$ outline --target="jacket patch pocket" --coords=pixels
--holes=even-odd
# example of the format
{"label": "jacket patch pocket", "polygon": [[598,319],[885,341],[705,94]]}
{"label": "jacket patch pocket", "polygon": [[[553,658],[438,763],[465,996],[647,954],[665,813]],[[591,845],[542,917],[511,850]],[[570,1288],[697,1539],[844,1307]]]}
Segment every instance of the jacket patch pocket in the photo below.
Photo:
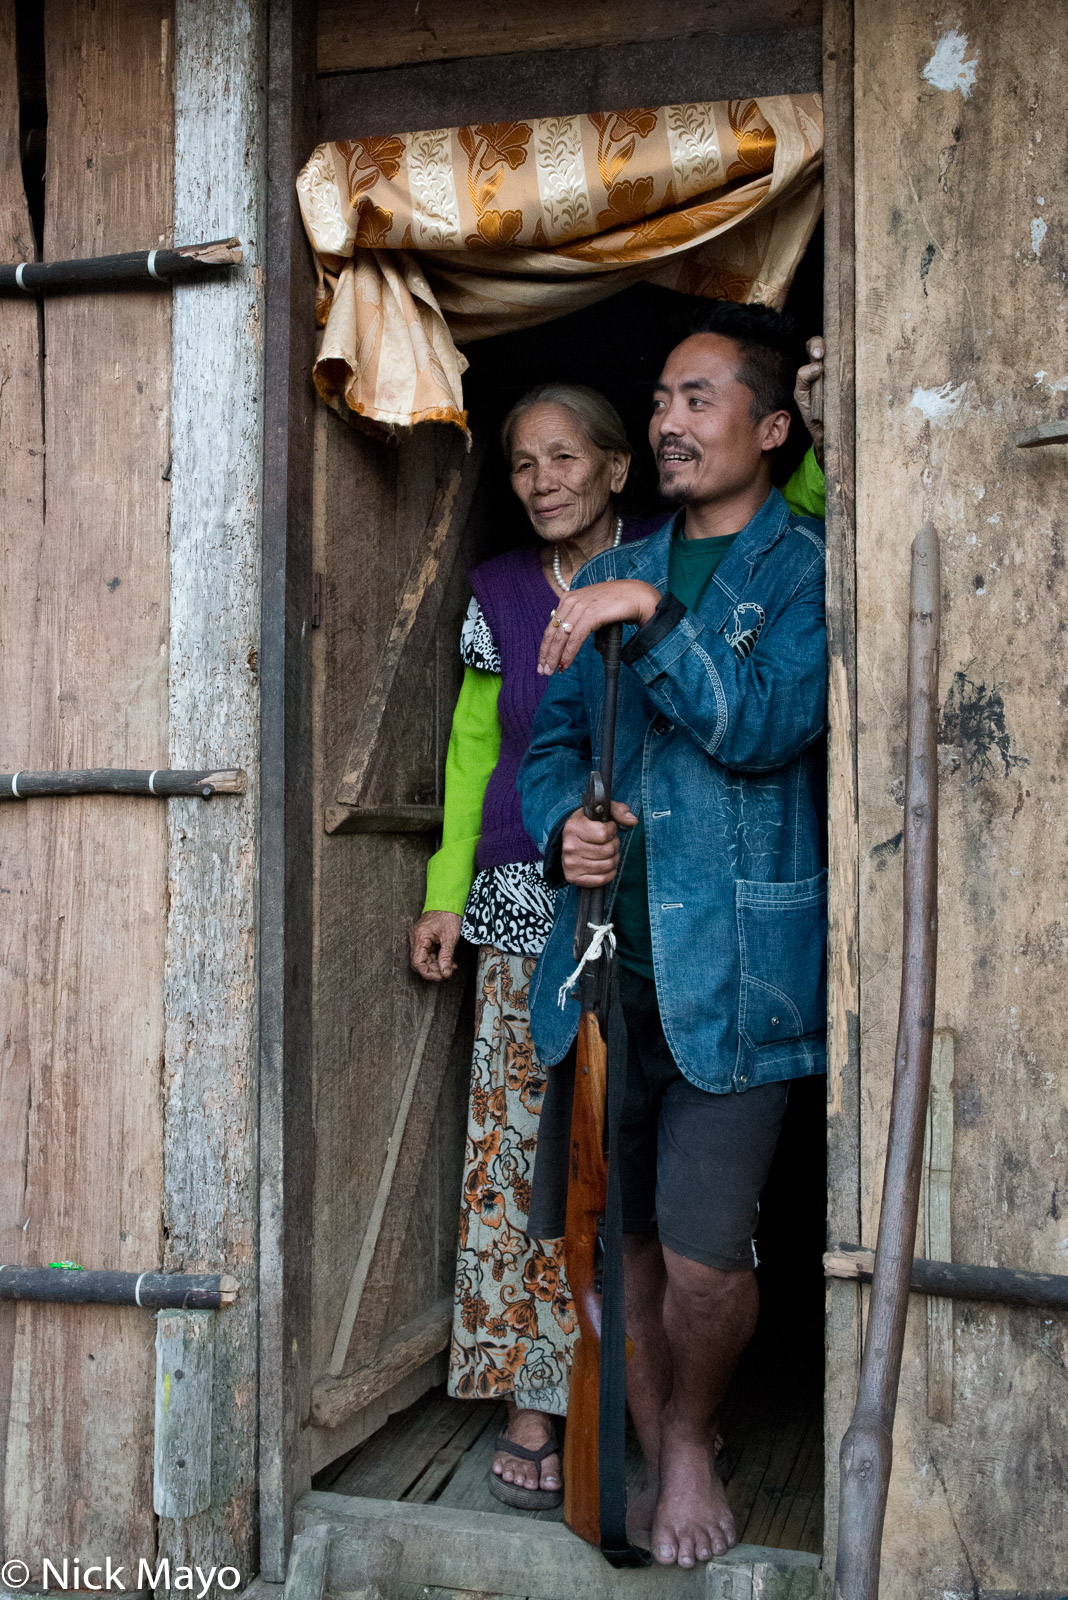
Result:
{"label": "jacket patch pocket", "polygon": [[811,879],[783,883],[736,881],[736,914],[740,953],[739,1031],[749,1046],[760,1047],[795,1041],[807,1035],[826,1032],[826,957],[827,871]]}

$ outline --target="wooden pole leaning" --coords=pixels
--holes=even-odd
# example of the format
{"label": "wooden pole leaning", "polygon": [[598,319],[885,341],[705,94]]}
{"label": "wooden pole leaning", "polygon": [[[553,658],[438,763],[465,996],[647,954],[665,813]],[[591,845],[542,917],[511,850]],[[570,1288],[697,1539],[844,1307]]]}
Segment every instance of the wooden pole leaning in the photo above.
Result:
{"label": "wooden pole leaning", "polygon": [[0,265],[0,295],[39,294],[60,291],[105,290],[133,285],[141,287],[192,278],[240,264],[242,260],[241,240],[233,238],[173,248],[162,248],[82,259],[47,262],[28,262]]}
{"label": "wooden pole leaning", "polygon": [[150,796],[156,798],[188,797],[208,799],[217,794],[244,795],[247,790],[247,774],[241,769],[151,770],[106,768],[31,772],[25,770],[13,773],[0,774],[0,802],[33,798],[102,794]]}
{"label": "wooden pole leaning", "polygon": [[940,566],[938,537],[929,523],[917,535],[912,545],[908,655],[902,978],[894,1078],[880,1220],[857,1402],[840,1450],[840,1516],[834,1591],[835,1600],[877,1600],[883,1527],[892,1459],[892,1439],[913,1262],[933,1043],[937,944],[937,741],[940,622]]}

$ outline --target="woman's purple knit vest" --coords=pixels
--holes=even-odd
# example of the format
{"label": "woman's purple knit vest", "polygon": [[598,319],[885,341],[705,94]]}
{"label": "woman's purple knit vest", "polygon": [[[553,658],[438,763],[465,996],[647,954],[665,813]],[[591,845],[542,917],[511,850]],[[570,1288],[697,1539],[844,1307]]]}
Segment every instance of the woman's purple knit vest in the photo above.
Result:
{"label": "woman's purple knit vest", "polygon": [[538,861],[540,853],[523,826],[516,782],[520,763],[530,742],[534,715],[548,681],[536,673],[540,642],[555,604],[555,594],[542,570],[537,549],[523,548],[510,551],[472,570],[471,586],[500,651],[502,680],[497,706],[501,729],[500,756],[488,784],[483,803],[481,833],[476,854],[476,870],[510,863]]}
{"label": "woman's purple knit vest", "polygon": [[[549,680],[536,674],[539,645],[558,597],[543,573],[536,548],[513,549],[475,568],[470,575],[472,589],[497,644],[501,657],[502,683],[497,705],[501,729],[500,755],[484,796],[480,837],[476,853],[476,871],[513,862],[539,861],[540,853],[523,826],[519,796],[516,787],[519,765],[530,743],[534,715]],[[623,542],[629,542],[655,531],[665,519],[663,514],[650,520],[624,522]]]}

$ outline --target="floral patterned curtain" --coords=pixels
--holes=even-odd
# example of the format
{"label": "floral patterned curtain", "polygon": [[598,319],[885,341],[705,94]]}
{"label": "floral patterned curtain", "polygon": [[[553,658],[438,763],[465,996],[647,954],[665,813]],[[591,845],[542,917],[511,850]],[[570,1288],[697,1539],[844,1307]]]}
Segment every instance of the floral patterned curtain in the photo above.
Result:
{"label": "floral patterned curtain", "polygon": [[323,399],[379,428],[392,429],[430,420],[466,426],[461,379],[466,364],[457,344],[559,317],[642,279],[700,296],[781,304],[821,207],[822,114],[819,95],[798,95],[514,121],[322,144],[297,178],[299,202],[320,273],[316,315],[323,332],[314,378]]}

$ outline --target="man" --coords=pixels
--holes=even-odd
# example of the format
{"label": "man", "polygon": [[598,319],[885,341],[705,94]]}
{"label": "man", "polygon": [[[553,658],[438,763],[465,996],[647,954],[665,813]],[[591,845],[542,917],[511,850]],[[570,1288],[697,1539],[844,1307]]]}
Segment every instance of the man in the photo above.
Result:
{"label": "man", "polygon": [[[645,1457],[647,1483],[629,1518],[636,1531],[648,1528],[656,1560],[688,1566],[729,1549],[737,1534],[710,1452],[717,1412],[733,1369],[755,1326],[757,1302],[753,1244],[759,1199],[781,1126],[789,1080],[825,1070],[825,812],[822,738],[826,718],[823,524],[793,514],[771,482],[772,459],[789,434],[793,342],[784,319],[766,308],[713,303],[669,356],[657,386],[649,432],[664,495],[681,507],[669,524],[645,541],[601,554],[584,568],[543,636],[538,671],[551,676],[519,780],[526,826],[543,849],[549,881],[569,883],[531,988],[532,1032],[543,1064],[561,1062],[576,1032],[578,1007],[556,1003],[569,969],[578,888],[615,883],[608,907],[618,942],[620,998],[628,1034],[627,1083],[620,1142],[628,1332],[635,1345],[628,1367],[628,1402]],[[619,694],[612,823],[591,823],[577,805],[598,743],[603,671],[590,634],[612,620],[625,623]]]}

